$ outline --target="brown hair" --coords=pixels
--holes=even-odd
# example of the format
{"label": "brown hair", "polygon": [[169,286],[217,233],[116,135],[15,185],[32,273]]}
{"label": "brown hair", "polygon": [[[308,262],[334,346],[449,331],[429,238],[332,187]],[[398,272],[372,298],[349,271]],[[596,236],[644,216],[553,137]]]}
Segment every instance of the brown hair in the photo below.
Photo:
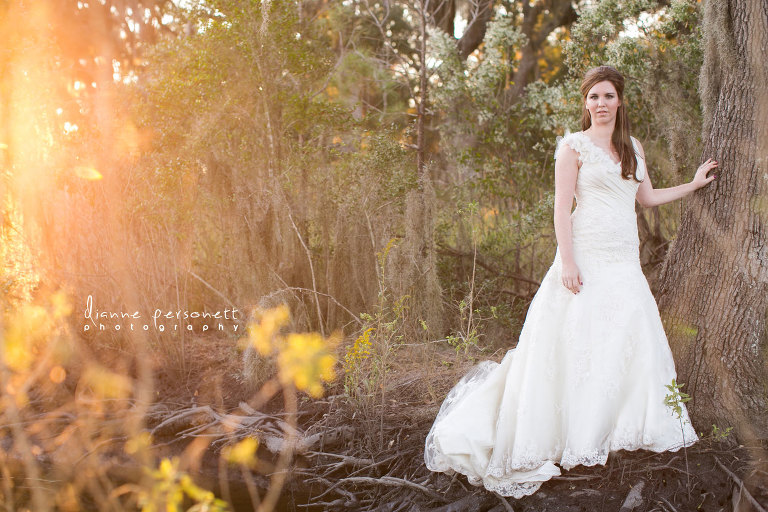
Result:
{"label": "brown hair", "polygon": [[615,129],[613,131],[611,141],[613,146],[617,151],[621,160],[622,178],[627,179],[633,178],[638,181],[635,175],[637,163],[634,150],[630,136],[630,125],[623,96],[624,86],[624,78],[619,71],[610,66],[601,66],[590,69],[585,75],[580,90],[583,98],[582,107],[582,117],[581,121],[582,131],[587,130],[591,125],[591,116],[585,105],[586,99],[590,89],[599,82],[608,81],[614,85],[621,104],[618,108],[617,112]]}

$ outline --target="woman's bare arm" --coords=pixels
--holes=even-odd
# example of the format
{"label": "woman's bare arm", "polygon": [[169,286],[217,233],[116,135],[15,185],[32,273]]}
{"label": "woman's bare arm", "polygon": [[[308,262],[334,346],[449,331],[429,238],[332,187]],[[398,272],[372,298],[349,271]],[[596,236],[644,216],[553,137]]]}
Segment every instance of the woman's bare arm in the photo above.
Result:
{"label": "woman's bare arm", "polygon": [[555,183],[554,222],[555,232],[562,264],[562,284],[575,294],[579,292],[582,284],[582,279],[574,258],[572,234],[572,227],[570,218],[575,192],[577,178],[579,169],[577,152],[567,145],[563,145],[558,154],[555,163]]}
{"label": "woman's bare arm", "polygon": [[572,230],[570,217],[572,209],[577,178],[579,169],[578,162],[578,153],[565,144],[560,150],[555,161],[555,188],[554,211],[554,225],[557,244],[560,250],[560,255],[563,262],[574,262],[572,239]]}
{"label": "woman's bare arm", "polygon": [[[709,159],[699,167],[692,181],[678,186],[660,189],[654,189],[649,176],[647,172],[644,180],[640,183],[636,197],[641,206],[646,207],[652,207],[671,202],[686,196],[692,192],[710,183],[716,176],[706,176],[709,171],[717,167],[718,163]],[[644,159],[645,157],[643,148],[639,141],[637,143],[640,155]]]}

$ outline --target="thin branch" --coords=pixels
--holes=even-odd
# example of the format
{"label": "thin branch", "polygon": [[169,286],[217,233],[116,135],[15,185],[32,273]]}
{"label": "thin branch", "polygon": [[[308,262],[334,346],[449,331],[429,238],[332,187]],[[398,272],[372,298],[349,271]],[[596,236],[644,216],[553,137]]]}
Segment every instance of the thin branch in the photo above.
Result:
{"label": "thin branch", "polygon": [[312,281],[313,290],[315,293],[315,300],[318,317],[318,321],[322,336],[325,337],[325,331],[323,323],[323,318],[317,294],[317,290],[316,279],[312,260],[311,253],[304,241],[294,221],[290,212],[288,212],[288,216],[297,235],[301,244],[305,250],[309,263]]}
{"label": "thin branch", "polygon": [[269,297],[280,292],[288,290],[293,291],[299,291],[309,293],[326,297],[333,301],[334,303],[346,312],[360,325],[364,324],[362,320],[349,309],[339,302],[336,298],[329,294],[301,287],[286,286],[286,287],[276,290],[264,297]]}
{"label": "thin branch", "polygon": [[760,505],[747,489],[742,480],[725,466],[721,462],[715,455],[714,459],[718,466],[736,483],[739,488],[740,493],[746,497],[749,502],[753,505],[758,512],[766,512],[766,509]]}
{"label": "thin branch", "polygon": [[[506,277],[540,286],[540,282],[519,274],[505,272],[486,262],[479,256],[477,258],[477,265],[485,269],[502,277]],[[474,258],[473,253],[464,252],[452,247],[441,245],[437,253],[463,258]]]}
{"label": "thin branch", "polygon": [[407,480],[389,476],[384,476],[379,478],[365,477],[349,477],[341,480],[342,483],[368,483],[389,486],[405,487],[418,490],[437,500],[444,502],[448,501],[445,497],[423,486]]}
{"label": "thin branch", "polygon": [[226,302],[231,305],[235,303],[230,300],[222,293],[211,285],[206,281],[195,273],[195,272],[191,270],[187,270],[187,272],[197,279],[215,293],[220,297]]}

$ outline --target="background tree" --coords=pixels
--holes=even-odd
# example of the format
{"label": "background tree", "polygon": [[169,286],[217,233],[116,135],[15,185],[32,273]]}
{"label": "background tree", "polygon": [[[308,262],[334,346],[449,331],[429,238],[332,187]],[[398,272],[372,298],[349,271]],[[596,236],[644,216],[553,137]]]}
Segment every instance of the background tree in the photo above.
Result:
{"label": "background tree", "polygon": [[768,186],[766,170],[768,159],[768,88],[768,67],[765,56],[768,45],[768,18],[765,13],[765,3],[758,0],[734,0],[726,2],[707,2],[704,14],[704,63],[700,74],[701,94],[704,116],[702,160],[712,158],[719,162],[718,177],[710,187],[697,193],[687,202],[678,236],[664,264],[660,301],[678,368],[679,380],[687,383],[687,391],[692,395],[691,412],[697,425],[735,426],[740,439],[745,442],[768,436],[768,329],[768,257],[766,253],[766,236],[768,232]]}

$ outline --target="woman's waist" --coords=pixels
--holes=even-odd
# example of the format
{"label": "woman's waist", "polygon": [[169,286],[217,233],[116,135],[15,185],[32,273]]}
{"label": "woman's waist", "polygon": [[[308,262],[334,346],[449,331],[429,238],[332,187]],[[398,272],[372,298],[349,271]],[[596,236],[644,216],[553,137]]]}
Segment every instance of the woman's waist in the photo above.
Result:
{"label": "woman's waist", "polygon": [[585,200],[577,201],[577,205],[572,213],[571,218],[598,219],[620,219],[626,221],[636,218],[635,206],[635,202],[630,203],[618,201]]}
{"label": "woman's waist", "polygon": [[573,246],[574,255],[587,259],[591,259],[605,261],[630,261],[639,260],[639,243],[635,240],[612,240],[601,243],[598,241],[584,241],[573,239]]}
{"label": "woman's waist", "polygon": [[[587,270],[587,267],[596,269],[597,271],[604,270],[605,264],[627,264],[640,265],[639,245],[635,243],[617,243],[601,245],[595,244],[581,244],[574,241],[573,246],[573,257],[578,266],[582,270]],[[558,246],[555,261],[559,260],[559,248]]]}
{"label": "woman's waist", "polygon": [[595,236],[581,237],[574,233],[572,240],[572,245],[574,258],[582,261],[596,264],[614,262],[639,262],[639,240],[636,233],[634,237],[630,236],[621,236],[611,237]]}
{"label": "woman's waist", "polygon": [[637,221],[636,216],[633,212],[629,215],[616,212],[606,213],[602,213],[598,215],[592,215],[582,211],[575,211],[571,218],[571,225],[574,238],[579,238],[587,240],[598,240],[602,242],[609,242],[613,240],[617,240],[630,241],[638,239]]}

